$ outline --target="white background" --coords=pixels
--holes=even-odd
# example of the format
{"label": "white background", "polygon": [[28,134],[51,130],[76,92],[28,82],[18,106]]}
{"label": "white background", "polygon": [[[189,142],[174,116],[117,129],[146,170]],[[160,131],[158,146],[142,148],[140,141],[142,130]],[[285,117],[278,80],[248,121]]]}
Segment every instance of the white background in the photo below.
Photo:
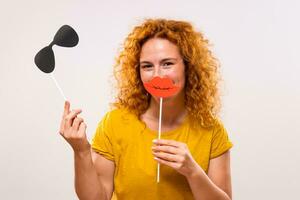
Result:
{"label": "white background", "polygon": [[56,67],[54,75],[71,103],[72,108],[79,108],[83,110],[82,116],[88,125],[88,137],[90,141],[98,122],[108,109],[113,96],[111,84],[114,59],[123,41],[129,32],[146,17],[163,17],[189,21],[209,39],[213,45],[213,50],[221,63],[223,80],[223,100],[222,119],[234,144],[232,151],[232,182],[234,199],[245,200],[257,199],[261,200],[270,199],[274,200],[295,199],[299,196],[300,141],[300,88],[299,48],[300,44],[299,11],[299,1],[287,0],[283,1],[274,0],[180,1],[172,0],[158,1],[154,0],[148,1],[52,1],[1,1],[0,10],[0,113],[0,193],[1,199],[30,199],[57,200],[77,199],[74,188],[74,170],[72,149],[57,132],[63,109],[63,99],[49,75],[42,73],[34,64],[33,60],[36,53],[42,48],[50,43],[58,28],[64,24],[69,24],[78,32],[80,40],[78,46],[74,48],[53,47],[56,57]]}

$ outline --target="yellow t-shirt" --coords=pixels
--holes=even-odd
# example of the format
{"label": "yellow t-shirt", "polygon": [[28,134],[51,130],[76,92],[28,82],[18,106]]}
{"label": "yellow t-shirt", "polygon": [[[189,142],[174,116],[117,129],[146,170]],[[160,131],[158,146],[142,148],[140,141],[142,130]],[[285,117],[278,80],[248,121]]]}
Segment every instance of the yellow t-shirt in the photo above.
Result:
{"label": "yellow t-shirt", "polygon": [[[115,162],[114,187],[114,193],[112,199],[123,200],[134,200],[138,199],[149,200],[169,199],[176,200],[186,200],[193,199],[193,195],[185,177],[170,167],[165,165],[160,164],[160,182],[157,184],[157,161],[155,161],[151,150],[152,140],[157,138],[157,131],[150,130],[143,121],[141,121],[134,115],[123,109],[116,109],[106,113],[102,120],[100,121],[93,137],[91,145],[94,150],[106,158]],[[192,129],[187,116],[183,122],[177,129],[161,133],[161,139],[167,139],[179,141],[187,144],[192,155],[195,160],[203,169],[207,173],[210,159],[218,157],[233,146],[222,123],[218,119],[214,127],[210,129],[205,129],[200,126]]]}

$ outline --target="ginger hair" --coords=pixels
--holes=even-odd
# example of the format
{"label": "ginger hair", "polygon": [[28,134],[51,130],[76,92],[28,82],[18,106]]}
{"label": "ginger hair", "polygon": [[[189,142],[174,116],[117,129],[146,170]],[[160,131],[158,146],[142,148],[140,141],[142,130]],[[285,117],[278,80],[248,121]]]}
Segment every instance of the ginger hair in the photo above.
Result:
{"label": "ginger hair", "polygon": [[150,102],[151,95],[147,95],[140,77],[139,64],[140,53],[143,45],[146,41],[152,38],[159,38],[166,39],[173,43],[178,47],[185,64],[185,74],[186,78],[185,87],[185,105],[189,117],[193,119],[192,122],[196,122],[203,127],[211,127],[215,123],[220,111],[220,104],[219,84],[220,80],[219,71],[219,64],[217,60],[210,49],[210,43],[200,31],[195,30],[191,23],[184,21],[171,20],[158,18],[159,19],[145,19],[143,23],[134,27],[132,31],[126,38],[119,53],[115,59],[114,69],[113,73],[117,83],[116,87],[117,91],[116,99],[111,105],[116,108],[126,109],[138,117],[147,110]]}

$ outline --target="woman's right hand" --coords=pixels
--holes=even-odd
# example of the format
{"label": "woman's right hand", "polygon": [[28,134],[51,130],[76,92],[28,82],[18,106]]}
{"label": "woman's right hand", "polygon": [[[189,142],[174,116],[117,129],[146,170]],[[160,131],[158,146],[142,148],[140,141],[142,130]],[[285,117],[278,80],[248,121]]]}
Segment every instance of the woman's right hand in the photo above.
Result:
{"label": "woman's right hand", "polygon": [[66,141],[70,144],[73,149],[75,153],[79,153],[83,152],[90,151],[90,145],[87,139],[86,132],[86,125],[84,122],[83,118],[81,118],[76,116],[82,112],[82,110],[81,109],[77,109],[70,111],[70,103],[67,101],[65,101],[64,110],[61,123],[60,126],[60,130],[59,132]]}

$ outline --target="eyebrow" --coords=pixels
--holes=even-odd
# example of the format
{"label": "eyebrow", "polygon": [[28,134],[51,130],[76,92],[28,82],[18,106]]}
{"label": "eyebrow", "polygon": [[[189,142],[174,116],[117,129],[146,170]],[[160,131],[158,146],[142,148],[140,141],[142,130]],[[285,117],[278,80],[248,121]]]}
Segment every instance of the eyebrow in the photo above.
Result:
{"label": "eyebrow", "polygon": [[[161,62],[159,63],[170,60],[175,60],[176,61],[179,59],[175,58],[165,58],[159,61]],[[145,63],[152,63],[149,61],[144,60],[146,61],[140,61],[140,64]]]}

